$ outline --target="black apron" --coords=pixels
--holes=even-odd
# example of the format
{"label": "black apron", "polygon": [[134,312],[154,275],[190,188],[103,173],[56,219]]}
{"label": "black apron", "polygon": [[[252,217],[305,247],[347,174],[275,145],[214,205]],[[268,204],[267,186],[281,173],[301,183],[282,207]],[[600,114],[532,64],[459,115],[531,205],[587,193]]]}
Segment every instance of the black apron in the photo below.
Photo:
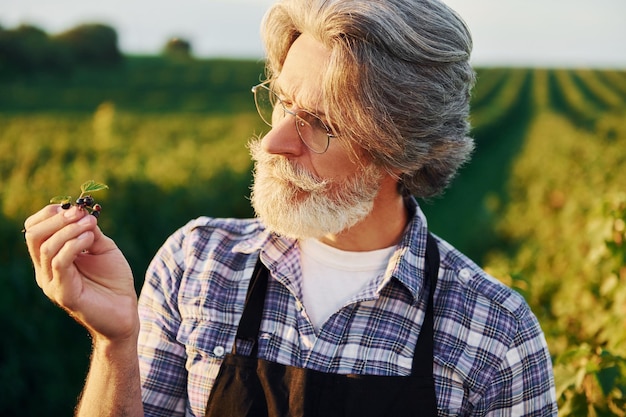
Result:
{"label": "black apron", "polygon": [[428,233],[425,275],[430,282],[428,303],[423,325],[415,347],[411,376],[390,376],[324,373],[319,371],[279,364],[257,358],[257,343],[267,286],[268,272],[264,265],[258,261],[250,283],[242,317],[238,328],[237,339],[254,341],[254,348],[249,356],[236,354],[236,342],[232,353],[225,356],[208,401],[205,417],[371,417],[437,416],[437,411],[433,373],[433,339],[434,329],[433,296],[439,268],[439,251],[434,238]]}

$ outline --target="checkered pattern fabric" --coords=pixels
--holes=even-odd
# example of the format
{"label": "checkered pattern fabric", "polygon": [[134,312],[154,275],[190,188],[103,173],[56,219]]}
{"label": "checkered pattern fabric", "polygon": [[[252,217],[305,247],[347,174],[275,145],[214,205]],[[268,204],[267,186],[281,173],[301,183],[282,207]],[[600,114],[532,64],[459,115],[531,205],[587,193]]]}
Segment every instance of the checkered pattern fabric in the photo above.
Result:
{"label": "checkered pattern fabric", "polygon": [[[271,272],[258,347],[259,357],[282,364],[341,374],[410,375],[414,348],[420,331],[430,288],[423,275],[427,231],[425,217],[413,199],[408,201],[414,215],[385,272],[330,318],[318,332],[310,324],[301,298],[298,242],[271,234],[256,220],[197,218],[171,236],[156,255],[148,270],[140,299],[141,328],[139,350],[145,414],[149,416],[202,416],[224,354],[231,351],[251,275],[258,256]],[[439,277],[435,295],[435,344],[434,373],[439,416],[553,416],[557,414],[551,363],[544,336],[536,319],[521,296],[491,277],[446,242],[438,238],[441,260]],[[238,342],[239,353],[250,347]]]}

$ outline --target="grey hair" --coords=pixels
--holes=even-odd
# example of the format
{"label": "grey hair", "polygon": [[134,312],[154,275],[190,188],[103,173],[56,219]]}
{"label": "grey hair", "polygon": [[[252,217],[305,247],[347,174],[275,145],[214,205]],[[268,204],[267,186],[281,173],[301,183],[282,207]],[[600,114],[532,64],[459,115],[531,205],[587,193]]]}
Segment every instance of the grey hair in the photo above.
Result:
{"label": "grey hair", "polygon": [[438,0],[281,0],[268,11],[262,26],[262,35],[267,51],[266,71],[269,80],[278,77],[290,46],[300,34],[307,33],[328,47],[331,55],[322,86],[325,112],[338,137],[349,147],[355,144],[367,152],[374,162],[399,178],[401,191],[420,197],[429,197],[442,193],[463,163],[469,160],[475,144],[469,136],[469,111],[470,93],[475,81],[475,73],[469,62],[472,45],[471,35],[465,23],[454,11]]}

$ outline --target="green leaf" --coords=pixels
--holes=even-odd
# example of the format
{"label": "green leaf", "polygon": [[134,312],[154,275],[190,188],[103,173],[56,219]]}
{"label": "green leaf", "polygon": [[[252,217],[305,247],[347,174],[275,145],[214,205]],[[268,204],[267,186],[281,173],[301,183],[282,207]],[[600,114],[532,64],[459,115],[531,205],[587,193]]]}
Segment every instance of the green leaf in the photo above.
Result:
{"label": "green leaf", "polygon": [[595,376],[601,388],[604,395],[608,396],[611,391],[616,387],[616,382],[620,376],[620,371],[618,366],[613,366],[602,369],[594,375]]}
{"label": "green leaf", "polygon": [[72,201],[72,197],[70,196],[56,196],[50,199],[50,203],[55,204],[62,204],[67,203]]}
{"label": "green leaf", "polygon": [[99,190],[108,189],[109,187],[105,184],[100,183],[96,182],[93,180],[89,180],[81,185],[81,190],[83,193],[99,191]]}

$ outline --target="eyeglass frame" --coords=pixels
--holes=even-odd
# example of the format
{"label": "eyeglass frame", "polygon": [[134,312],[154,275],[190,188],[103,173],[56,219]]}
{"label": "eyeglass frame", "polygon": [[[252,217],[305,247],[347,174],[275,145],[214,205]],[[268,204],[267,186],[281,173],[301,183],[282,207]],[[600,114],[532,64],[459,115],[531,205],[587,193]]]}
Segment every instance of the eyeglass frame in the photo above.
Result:
{"label": "eyeglass frame", "polygon": [[[313,152],[317,154],[322,154],[326,152],[330,145],[330,138],[338,138],[321,118],[321,117],[305,109],[299,109],[294,111],[287,108],[282,98],[268,85],[271,81],[266,81],[252,87],[251,90],[254,96],[255,106],[260,117],[268,126],[273,127],[271,121],[266,120],[260,108],[259,101],[257,98],[257,92],[259,88],[263,88],[272,95],[276,97],[282,108],[285,116],[288,114],[294,117],[294,121],[297,133],[300,139],[305,146]],[[298,126],[298,119],[304,119],[297,114],[303,112],[317,119],[324,129],[327,137],[326,144],[321,152],[311,147],[303,137]]]}

